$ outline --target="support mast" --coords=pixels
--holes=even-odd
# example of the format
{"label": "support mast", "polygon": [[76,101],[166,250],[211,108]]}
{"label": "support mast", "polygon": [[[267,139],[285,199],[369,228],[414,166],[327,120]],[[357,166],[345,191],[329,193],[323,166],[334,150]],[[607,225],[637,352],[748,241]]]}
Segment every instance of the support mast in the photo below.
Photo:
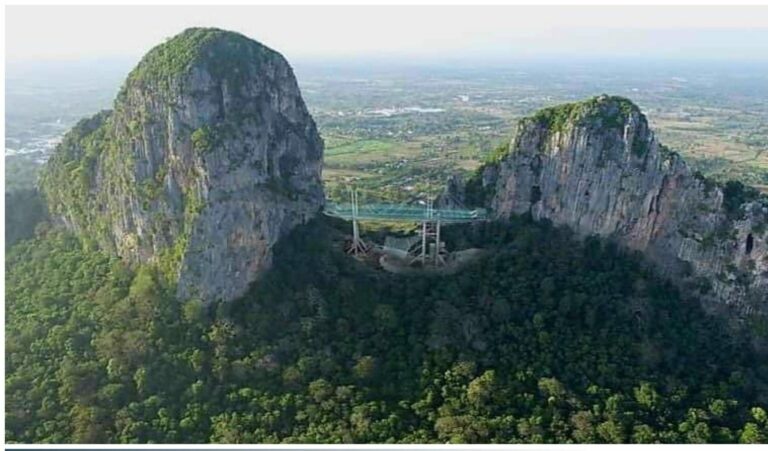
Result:
{"label": "support mast", "polygon": [[351,246],[348,252],[356,256],[367,254],[368,247],[360,237],[358,219],[358,199],[357,190],[350,188],[351,206],[353,233],[353,237]]}

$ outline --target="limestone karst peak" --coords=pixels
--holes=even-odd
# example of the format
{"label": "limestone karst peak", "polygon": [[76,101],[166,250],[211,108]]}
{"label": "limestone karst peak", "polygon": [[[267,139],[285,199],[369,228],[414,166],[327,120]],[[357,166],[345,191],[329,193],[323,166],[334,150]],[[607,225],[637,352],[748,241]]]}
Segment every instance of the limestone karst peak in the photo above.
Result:
{"label": "limestone karst peak", "polygon": [[570,226],[583,235],[595,234],[611,238],[632,249],[643,251],[676,281],[695,285],[697,294],[718,306],[735,305],[740,312],[767,311],[768,285],[768,200],[719,186],[692,171],[678,155],[657,142],[641,110],[626,98],[603,95],[583,101],[544,109],[520,121],[515,138],[499,159],[481,170],[475,178],[467,182],[467,196],[474,192],[486,193],[478,197],[489,203],[499,218],[511,213],[526,214]]}
{"label": "limestone karst peak", "polygon": [[129,261],[154,264],[176,288],[180,298],[221,299],[230,300],[242,294],[256,275],[270,264],[272,247],[282,235],[317,212],[324,202],[321,174],[323,143],[302,99],[291,67],[280,54],[238,33],[211,28],[191,28],[152,49],[130,73],[117,98],[113,112],[101,114],[73,129],[64,139],[42,173],[41,184],[54,215],[85,238]]}

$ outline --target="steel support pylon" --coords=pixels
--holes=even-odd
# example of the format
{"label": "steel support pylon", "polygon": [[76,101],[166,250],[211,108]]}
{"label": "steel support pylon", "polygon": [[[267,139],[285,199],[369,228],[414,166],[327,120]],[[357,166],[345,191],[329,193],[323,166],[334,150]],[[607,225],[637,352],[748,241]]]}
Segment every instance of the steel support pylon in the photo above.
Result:
{"label": "steel support pylon", "polygon": [[358,220],[358,197],[356,189],[350,189],[351,205],[352,216],[353,234],[352,242],[347,252],[356,256],[364,255],[367,254],[369,248],[360,236]]}
{"label": "steel support pylon", "polygon": [[414,260],[420,260],[423,267],[430,263],[437,267],[445,264],[445,259],[443,254],[445,250],[445,246],[440,237],[441,227],[440,214],[434,210],[432,201],[428,200],[426,207],[426,211],[425,218],[422,222],[421,235],[421,250]]}

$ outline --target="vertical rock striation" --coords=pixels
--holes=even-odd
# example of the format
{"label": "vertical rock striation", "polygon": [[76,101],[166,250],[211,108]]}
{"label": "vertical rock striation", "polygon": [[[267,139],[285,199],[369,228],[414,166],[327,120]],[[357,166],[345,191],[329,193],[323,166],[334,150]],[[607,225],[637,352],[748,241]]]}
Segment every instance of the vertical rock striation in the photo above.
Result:
{"label": "vertical rock striation", "polygon": [[507,152],[498,162],[488,165],[467,183],[466,197],[479,199],[492,208],[498,217],[528,213],[537,219],[546,218],[558,224],[566,224],[582,235],[596,234],[613,239],[631,249],[642,251],[666,274],[696,291],[709,307],[733,309],[742,314],[768,313],[768,200],[752,189],[733,181],[721,186],[692,171],[678,155],[657,142],[644,116],[634,104],[624,98],[600,96],[581,103],[568,104],[543,110],[519,123],[516,135]]}
{"label": "vertical rock striation", "polygon": [[261,270],[270,264],[271,248],[281,236],[319,211],[324,201],[321,179],[323,144],[302,99],[293,72],[286,60],[278,53],[241,35],[223,30],[195,28],[183,32],[151,50],[130,74],[114,103],[114,109],[82,121],[68,133],[43,172],[40,182],[53,214],[78,233],[131,262],[154,262],[175,286],[180,298],[199,298],[206,301],[232,299],[242,295]]}

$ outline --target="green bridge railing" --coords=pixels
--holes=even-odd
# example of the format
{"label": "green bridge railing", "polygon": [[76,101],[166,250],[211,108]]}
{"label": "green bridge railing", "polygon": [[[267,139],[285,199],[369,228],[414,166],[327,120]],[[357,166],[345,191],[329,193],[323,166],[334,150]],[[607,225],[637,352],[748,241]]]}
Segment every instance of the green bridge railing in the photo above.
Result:
{"label": "green bridge railing", "polygon": [[[423,206],[395,204],[373,203],[358,205],[356,217],[359,220],[379,220],[402,221],[432,221],[439,220],[445,223],[467,222],[483,220],[487,219],[487,212],[483,209],[430,209]],[[324,211],[326,215],[337,217],[348,220],[354,219],[352,204],[327,203]]]}

